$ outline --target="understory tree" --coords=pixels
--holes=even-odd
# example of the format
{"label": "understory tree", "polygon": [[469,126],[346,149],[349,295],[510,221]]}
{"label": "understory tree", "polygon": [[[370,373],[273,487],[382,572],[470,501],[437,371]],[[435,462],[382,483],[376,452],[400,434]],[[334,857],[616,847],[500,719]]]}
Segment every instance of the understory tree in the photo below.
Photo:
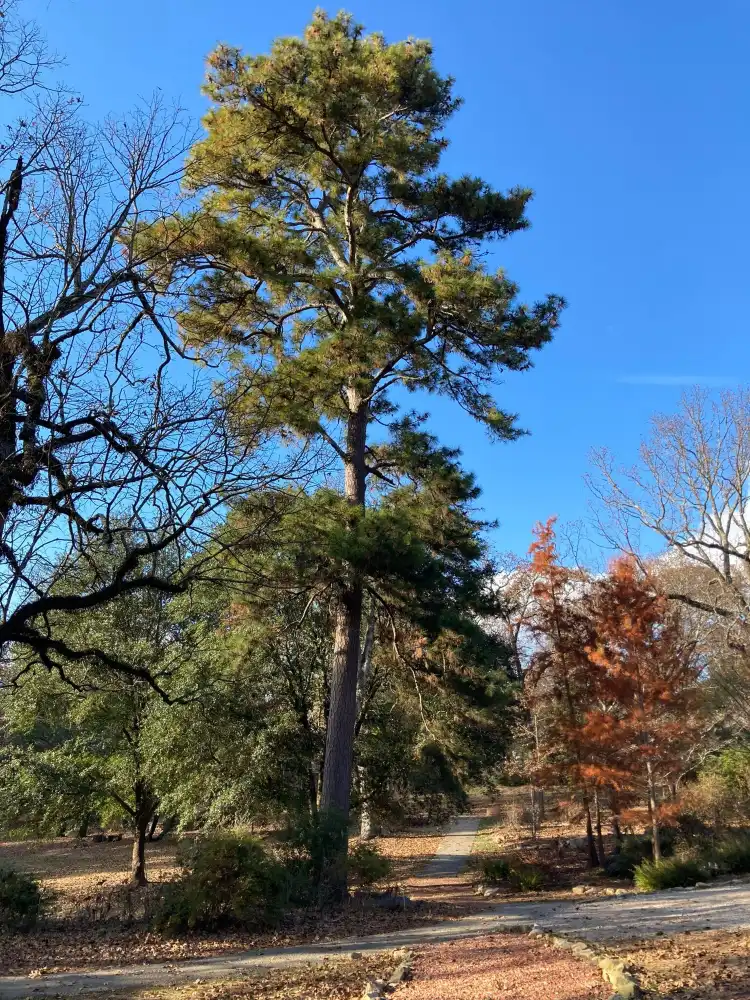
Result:
{"label": "understory tree", "polygon": [[[180,670],[195,652],[190,640],[191,621],[175,615],[170,594],[146,587],[120,595],[117,599],[82,613],[59,611],[50,616],[50,631],[72,649],[102,649],[129,669],[113,671],[96,656],[82,657],[67,665],[63,674],[47,672],[23,646],[0,673],[0,713],[4,729],[4,745],[0,751],[0,781],[4,788],[0,810],[5,823],[14,821],[48,834],[73,829],[82,835],[90,823],[124,822],[134,831],[131,877],[136,884],[146,883],[145,841],[157,823],[159,808],[156,761],[162,727],[170,722],[162,694],[176,698],[189,692]],[[87,565],[80,564],[56,581],[55,597],[86,591],[92,576],[105,580],[117,571],[123,557],[117,542],[110,546],[98,544],[86,552]],[[168,549],[161,554],[158,571],[167,579],[179,555]],[[11,676],[14,685],[4,683]]]}
{"label": "understory tree", "polygon": [[[465,504],[476,495],[435,442],[421,431],[419,415],[398,413],[407,391],[446,395],[501,441],[518,435],[513,417],[498,407],[493,388],[502,371],[528,369],[532,352],[551,339],[562,303],[554,295],[530,307],[517,303],[517,288],[502,271],[488,271],[482,259],[486,245],[528,227],[525,211],[532,192],[518,187],[502,194],[474,176],[451,179],[438,171],[448,122],[459,106],[450,80],[435,71],[430,44],[415,39],[388,45],[380,34],[366,35],[347,13],[331,19],[318,11],[302,37],[277,40],[269,55],[249,56],[223,45],[210,56],[205,91],[212,105],[204,121],[207,136],[192,149],[186,184],[201,200],[195,214],[144,229],[143,253],[163,246],[162,271],[171,274],[176,265],[201,270],[178,319],[188,342],[208,357],[225,350],[235,370],[222,395],[241,432],[246,415],[262,413],[283,440],[298,437],[326,455],[329,477],[315,500],[315,544],[335,620],[321,808],[348,815],[357,713],[357,679],[364,631],[363,606],[367,593],[387,603],[374,581],[387,580],[391,594],[398,593],[406,566],[406,589],[412,590],[422,569],[414,560],[430,550],[413,532],[422,505],[436,527],[431,489],[439,483]],[[434,594],[449,592],[450,559],[426,561]],[[437,547],[450,549],[450,517]]]}

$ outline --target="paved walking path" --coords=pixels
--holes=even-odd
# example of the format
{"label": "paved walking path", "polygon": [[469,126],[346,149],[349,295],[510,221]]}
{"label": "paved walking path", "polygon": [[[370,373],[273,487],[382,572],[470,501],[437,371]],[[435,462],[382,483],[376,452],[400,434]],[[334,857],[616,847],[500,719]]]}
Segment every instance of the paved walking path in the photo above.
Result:
{"label": "paved walking path", "polygon": [[473,843],[478,830],[480,821],[479,817],[467,815],[457,817],[443,838],[434,857],[416,877],[422,879],[448,878],[458,876],[465,868],[472,850]]}
{"label": "paved walking path", "polygon": [[739,881],[722,883],[703,888],[687,888],[640,894],[572,901],[512,903],[493,906],[493,914],[502,921],[514,924],[530,922],[545,930],[593,941],[619,940],[710,929],[750,929],[750,882]]}

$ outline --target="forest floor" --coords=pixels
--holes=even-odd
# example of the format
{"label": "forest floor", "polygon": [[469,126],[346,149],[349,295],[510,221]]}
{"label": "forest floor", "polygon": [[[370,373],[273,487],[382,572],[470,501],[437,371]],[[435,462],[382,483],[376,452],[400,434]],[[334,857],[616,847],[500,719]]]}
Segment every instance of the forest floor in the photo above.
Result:
{"label": "forest floor", "polygon": [[177,874],[175,839],[147,845],[147,866],[153,890],[134,889],[128,885],[132,841],[105,842],[75,841],[67,838],[0,844],[0,862],[34,873],[53,898],[51,920],[34,933],[0,936],[0,975],[15,975],[41,971],[45,975],[74,969],[112,966],[130,962],[172,962],[215,957],[256,949],[275,949],[304,944],[324,944],[341,939],[432,925],[439,921],[453,921],[486,908],[487,902],[476,897],[469,877],[445,877],[439,872],[424,874],[445,839],[441,829],[425,827],[379,837],[375,842],[382,853],[394,862],[388,884],[419,901],[418,907],[399,911],[383,910],[356,899],[342,908],[325,913],[298,911],[289,914],[282,926],[271,931],[235,931],[170,938],[150,932],[139,920],[122,921],[130,908],[139,913],[158,883]]}
{"label": "forest floor", "polygon": [[[124,842],[73,846],[70,841],[0,845],[0,859],[35,872],[57,895],[58,912],[90,912],[92,919],[72,932],[45,931],[23,936],[0,936],[0,998],[67,996],[93,991],[109,1000],[226,1000],[230,998],[338,1000],[360,997],[366,980],[382,975],[391,959],[389,949],[408,947],[415,952],[413,980],[398,989],[404,1000],[449,1000],[455,996],[483,1000],[579,1000],[609,996],[595,966],[525,934],[512,933],[537,922],[555,933],[596,940],[597,947],[622,958],[637,975],[648,996],[688,999],[750,1000],[750,883],[734,882],[702,889],[609,898],[602,891],[614,883],[586,872],[584,853],[573,844],[559,846],[572,829],[548,824],[537,838],[495,816],[459,820],[449,840],[441,830],[424,828],[378,838],[379,849],[395,861],[394,880],[423,906],[415,912],[367,912],[361,907],[304,926],[286,927],[272,935],[237,935],[168,940],[146,932],[94,920],[97,900],[126,880],[130,845]],[[474,860],[484,854],[513,854],[559,871],[550,889],[533,895],[508,892],[490,900],[474,895],[475,874],[461,867],[473,844]],[[151,877],[166,878],[175,871],[174,844],[150,845]],[[592,887],[592,895],[574,896],[570,890],[579,883]]]}

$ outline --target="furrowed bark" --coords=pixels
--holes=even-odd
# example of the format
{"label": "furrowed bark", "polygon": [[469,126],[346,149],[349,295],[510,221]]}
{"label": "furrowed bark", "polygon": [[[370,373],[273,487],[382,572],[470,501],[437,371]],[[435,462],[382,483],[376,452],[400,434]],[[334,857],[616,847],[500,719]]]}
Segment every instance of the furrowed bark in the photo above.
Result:
{"label": "furrowed bark", "polygon": [[[360,660],[360,639],[364,588],[360,573],[354,567],[340,592],[335,620],[335,632],[330,687],[330,706],[326,737],[324,770],[320,803],[321,812],[338,815],[344,825],[341,852],[345,853],[348,836],[346,825],[349,815],[357,700],[357,688]],[[344,492],[346,499],[357,517],[364,507],[366,483],[365,454],[367,413],[354,388],[348,392],[350,411],[347,428]],[[345,875],[342,874],[341,892],[345,891]]]}

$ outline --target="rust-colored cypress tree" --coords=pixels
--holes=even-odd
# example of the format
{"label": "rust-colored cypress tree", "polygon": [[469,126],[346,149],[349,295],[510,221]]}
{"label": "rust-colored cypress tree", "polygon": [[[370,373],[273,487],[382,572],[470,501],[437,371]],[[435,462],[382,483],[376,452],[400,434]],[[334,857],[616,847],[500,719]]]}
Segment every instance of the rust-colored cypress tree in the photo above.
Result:
{"label": "rust-colored cypress tree", "polygon": [[593,781],[626,791],[636,791],[646,799],[652,829],[654,858],[659,859],[658,787],[674,773],[696,733],[697,683],[701,668],[694,644],[686,637],[678,616],[663,594],[658,593],[630,556],[615,559],[607,576],[594,583],[587,598],[595,638],[588,651],[598,695],[596,706],[589,709],[581,737],[588,763],[585,773]]}
{"label": "rust-colored cypress tree", "polygon": [[546,744],[544,756],[548,770],[563,778],[580,794],[583,801],[590,867],[597,867],[600,862],[594,837],[591,813],[590,762],[587,758],[588,744],[583,735],[593,692],[592,667],[586,651],[592,640],[589,620],[582,600],[583,574],[560,565],[556,548],[553,519],[536,526],[530,552],[535,580],[534,590],[535,606],[530,626],[540,644],[526,675],[526,691],[530,706],[542,722],[540,739]]}

